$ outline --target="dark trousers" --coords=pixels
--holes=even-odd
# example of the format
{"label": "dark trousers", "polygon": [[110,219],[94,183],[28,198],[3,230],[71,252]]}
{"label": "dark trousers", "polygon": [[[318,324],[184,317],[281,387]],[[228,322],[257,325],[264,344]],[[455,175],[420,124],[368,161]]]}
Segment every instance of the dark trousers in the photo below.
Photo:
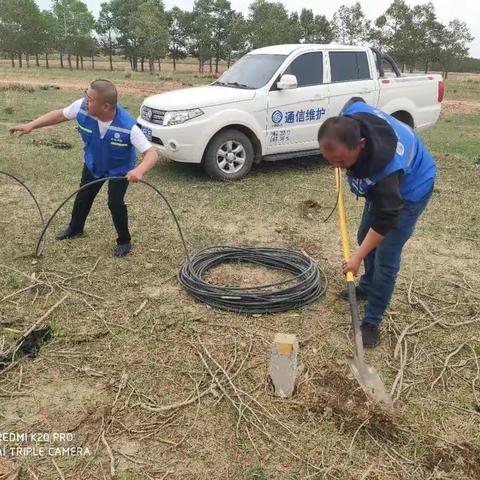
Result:
{"label": "dark trousers", "polygon": [[[128,180],[110,180],[108,184],[108,206],[110,210],[113,222],[118,235],[117,244],[129,243],[131,239],[128,227],[128,214],[124,199],[128,186]],[[85,223],[95,198],[105,181],[94,184],[78,193],[75,199],[70,226],[74,231],[79,232],[83,231]],[[83,186],[95,179],[87,167],[84,164],[80,185]]]}
{"label": "dark trousers", "polygon": [[[365,257],[364,262],[365,272],[360,279],[359,284],[360,288],[367,293],[368,299],[365,311],[364,322],[379,325],[382,319],[383,315],[389,304],[394,291],[397,275],[399,271],[403,247],[413,233],[418,219],[426,207],[431,197],[432,190],[418,202],[411,202],[405,201],[404,206],[396,220],[394,228],[388,232],[381,243]],[[366,201],[364,210],[358,233],[358,242],[360,246],[371,227],[373,216],[371,202]]]}

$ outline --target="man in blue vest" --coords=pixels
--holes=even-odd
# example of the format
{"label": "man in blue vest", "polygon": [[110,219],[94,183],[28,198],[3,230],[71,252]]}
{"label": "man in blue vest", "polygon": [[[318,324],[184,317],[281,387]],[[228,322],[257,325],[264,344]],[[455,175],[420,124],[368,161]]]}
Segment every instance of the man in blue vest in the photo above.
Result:
{"label": "man in blue vest", "polygon": [[[365,270],[356,288],[357,298],[367,300],[364,319],[361,326],[363,342],[366,347],[376,347],[380,340],[379,325],[391,299],[400,265],[401,255],[403,247],[414,231],[416,223],[431,197],[436,173],[435,162],[418,137],[410,127],[383,112],[360,101],[356,101],[345,107],[340,116],[327,119],[319,129],[318,138],[321,152],[331,166],[347,169],[348,181],[352,192],[357,196],[365,197],[366,201],[358,234],[359,248],[353,252],[348,262],[344,264],[344,274],[349,271],[356,275],[363,260]],[[342,297],[349,297],[342,291]]]}
{"label": "man in blue vest", "polygon": [[[117,91],[113,83],[107,80],[95,80],[85,92],[85,97],[76,101],[66,108],[52,111],[26,124],[16,126],[10,129],[11,133],[20,132],[20,136],[29,133],[34,129],[50,126],[69,120],[77,119],[77,129],[81,136],[84,146],[84,164],[80,187],[95,180],[112,176],[122,176],[126,179],[110,180],[108,187],[108,204],[117,234],[117,244],[113,254],[117,257],[123,257],[131,251],[131,239],[128,226],[128,214],[124,199],[129,182],[138,182],[157,162],[158,156],[155,150],[136,124],[135,119],[123,108],[117,104]],[[58,240],[73,238],[83,233],[85,223],[95,198],[104,182],[99,182],[77,193],[69,226],[57,236]],[[137,151],[143,154],[143,160],[136,168]]]}

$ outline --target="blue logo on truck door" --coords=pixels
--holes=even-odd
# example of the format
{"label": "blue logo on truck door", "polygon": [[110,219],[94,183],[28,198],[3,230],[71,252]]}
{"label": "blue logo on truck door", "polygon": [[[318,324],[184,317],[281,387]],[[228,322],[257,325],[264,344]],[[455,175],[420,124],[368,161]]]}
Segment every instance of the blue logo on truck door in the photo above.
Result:
{"label": "blue logo on truck door", "polygon": [[283,118],[283,114],[281,111],[277,110],[272,113],[272,122],[275,124],[279,124],[282,122]]}
{"label": "blue logo on truck door", "polygon": [[294,111],[289,111],[283,112],[279,110],[275,110],[272,114],[271,118],[273,125],[278,127],[282,126],[283,121],[287,124],[303,123],[308,122],[317,121],[321,120],[323,116],[325,116],[327,112],[326,108],[320,108],[312,109],[307,108]]}

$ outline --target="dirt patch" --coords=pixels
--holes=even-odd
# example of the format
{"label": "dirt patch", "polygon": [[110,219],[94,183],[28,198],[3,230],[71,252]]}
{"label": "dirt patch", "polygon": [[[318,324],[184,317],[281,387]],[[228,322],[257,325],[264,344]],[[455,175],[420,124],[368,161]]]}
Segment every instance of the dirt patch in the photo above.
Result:
{"label": "dirt patch", "polygon": [[219,266],[206,273],[204,280],[211,284],[219,286],[240,287],[238,288],[257,287],[282,282],[291,278],[288,274],[274,269],[263,266],[250,265],[244,262],[234,262]]}
{"label": "dirt patch", "polygon": [[299,204],[299,208],[300,214],[303,218],[310,219],[317,217],[322,207],[318,201],[311,199],[303,201]]}
{"label": "dirt patch", "polygon": [[470,475],[474,478],[480,478],[480,449],[469,442],[463,442],[459,444],[453,444],[443,445],[435,444],[430,446],[425,461],[426,467],[430,470],[438,469],[447,472],[454,470],[460,470],[466,474]]}
{"label": "dirt patch", "polygon": [[347,367],[336,366],[325,369],[323,373],[312,381],[312,389],[306,401],[307,409],[312,412],[319,414],[324,418],[331,417],[339,427],[349,431],[354,432],[362,426],[374,436],[398,442],[402,440],[402,432],[399,428],[399,418],[394,414],[389,413],[380,406],[368,401],[358,384],[351,378]]}
{"label": "dirt patch", "polygon": [[[177,82],[164,82],[157,84],[145,82],[115,82],[120,94],[155,94],[185,87],[184,84]],[[49,87],[55,89],[61,88],[66,89],[80,89],[83,91],[89,83],[87,80],[80,80],[74,79],[50,80]],[[41,80],[29,79],[28,81],[18,82],[18,79],[12,76],[3,76],[0,80],[0,84],[5,84],[9,85],[14,82],[17,86],[17,90],[22,87],[25,89],[36,87],[43,89],[45,82]]]}
{"label": "dirt patch", "polygon": [[55,140],[37,139],[33,139],[32,143],[37,146],[49,146],[58,149],[70,149],[74,146],[71,144],[72,143]]}
{"label": "dirt patch", "polygon": [[480,102],[476,102],[456,100],[445,100],[442,104],[442,111],[447,113],[454,114],[464,114],[471,115],[480,114]]}
{"label": "dirt patch", "polygon": [[[43,429],[50,428],[54,431],[76,430],[76,419],[81,411],[87,409],[95,410],[102,395],[99,385],[91,381],[76,379],[62,379],[58,370],[54,383],[38,385],[31,395],[19,398],[15,404],[11,403],[4,409],[4,414],[9,417],[20,416],[25,422],[39,426]],[[71,421],[74,425],[68,426]]]}
{"label": "dirt patch", "polygon": [[6,458],[0,457],[0,478],[6,480],[13,480],[18,479],[18,468],[13,461],[7,460]]}

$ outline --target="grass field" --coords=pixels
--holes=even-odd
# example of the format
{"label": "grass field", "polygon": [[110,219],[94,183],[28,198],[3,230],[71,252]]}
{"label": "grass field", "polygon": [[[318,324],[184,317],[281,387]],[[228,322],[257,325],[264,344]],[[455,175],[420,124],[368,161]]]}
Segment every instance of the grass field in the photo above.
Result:
{"label": "grass field", "polygon": [[[331,171],[315,158],[257,165],[251,174],[240,182],[225,184],[208,180],[199,166],[163,161],[146,177],[168,197],[180,220],[191,252],[217,244],[286,246],[309,253],[325,271],[330,282],[325,297],[303,310],[271,315],[240,315],[215,311],[189,298],[174,277],[185,258],[174,223],[162,201],[141,184],[130,187],[127,199],[135,250],[121,261],[111,256],[115,238],[103,190],[95,201],[83,238],[55,243],[54,234],[68,223],[71,204],[64,207],[52,226],[44,258],[32,257],[40,227],[34,204],[24,190],[10,179],[0,175],[0,353],[65,296],[69,296],[43,321],[53,332],[34,358],[23,357],[0,373],[0,432],[69,432],[74,438],[57,445],[88,448],[88,456],[0,457],[0,478],[36,479],[232,479],[236,480],[363,479],[480,479],[480,351],[479,204],[478,200],[479,168],[480,84],[477,77],[452,75],[448,81],[445,112],[434,129],[420,133],[438,161],[438,179],[432,200],[404,254],[398,286],[383,327],[383,345],[367,354],[367,361],[377,368],[396,401],[396,413],[390,417],[367,403],[348,373],[345,358],[353,352],[348,308],[337,296],[343,285],[338,227],[335,215],[328,223],[321,222],[336,202]],[[6,128],[78,99],[91,77],[89,72],[0,69],[0,169],[18,176],[34,191],[47,217],[78,184],[82,164],[81,145],[72,122],[15,139],[8,136]],[[275,332],[294,332],[301,341],[301,361],[304,366],[296,395],[290,400],[280,400],[270,394],[266,380],[270,344]],[[179,80],[116,72],[110,77],[119,84],[122,103],[135,115],[145,92],[209,81],[190,74]],[[243,283],[266,283],[272,275],[261,269],[220,267],[214,278]],[[207,351],[234,376],[232,383],[247,394],[239,395],[212,360],[206,360],[222,387],[215,383],[201,359]],[[349,195],[347,202],[352,242],[363,204]],[[31,83],[31,92],[7,87],[13,82]],[[25,445],[50,447],[55,444],[51,435],[50,443],[19,442]],[[62,141],[72,144],[70,149],[53,148]],[[239,399],[252,410],[238,411]]]}

